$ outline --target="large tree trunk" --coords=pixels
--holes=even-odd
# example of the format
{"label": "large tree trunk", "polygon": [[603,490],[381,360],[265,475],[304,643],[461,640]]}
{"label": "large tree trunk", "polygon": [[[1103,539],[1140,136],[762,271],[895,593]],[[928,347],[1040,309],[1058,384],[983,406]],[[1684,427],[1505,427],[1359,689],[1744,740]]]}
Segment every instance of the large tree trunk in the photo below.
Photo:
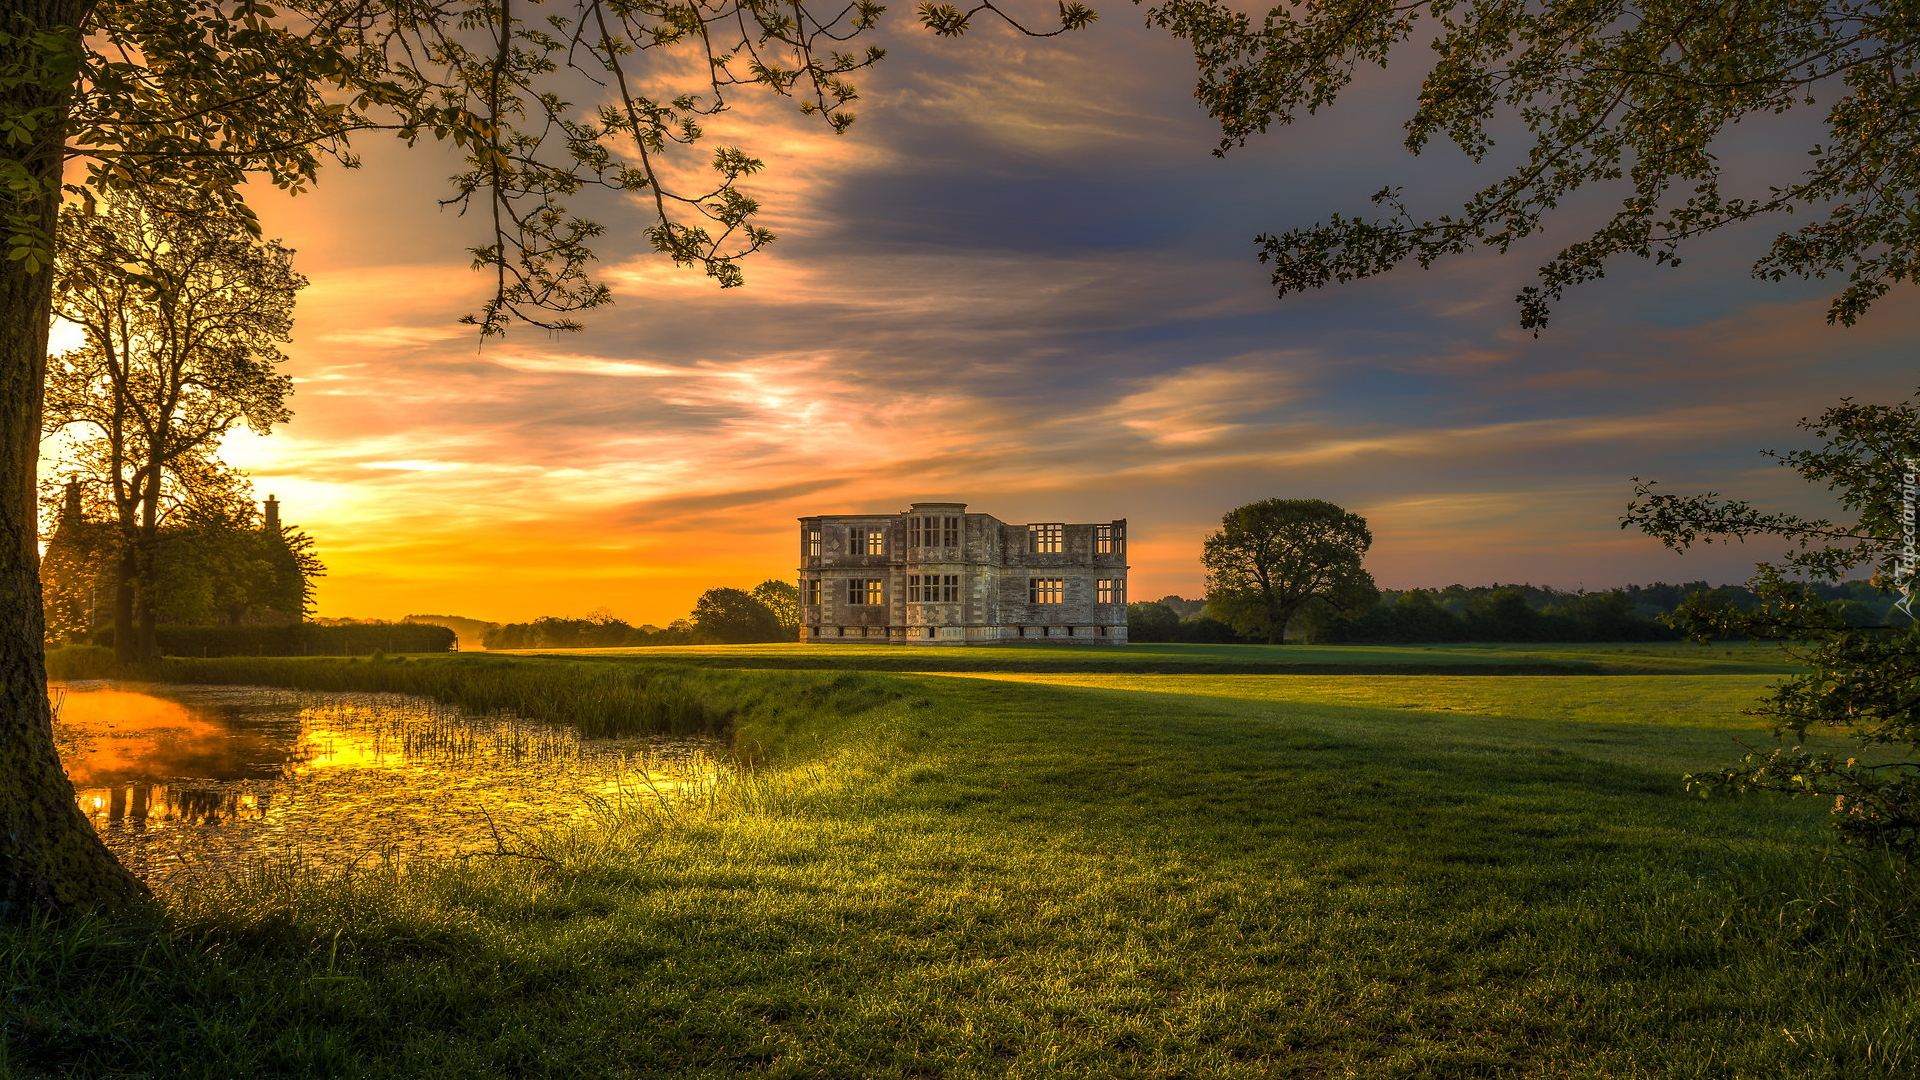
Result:
{"label": "large tree trunk", "polygon": [[116,562],[114,621],[114,646],[116,663],[122,665],[132,664],[138,658],[138,645],[135,630],[135,584],[137,576],[137,556],[133,546],[126,546]]}
{"label": "large tree trunk", "polygon": [[[152,661],[160,658],[157,642],[156,613],[158,598],[158,529],[157,520],[158,482],[156,478],[146,485],[139,528],[138,557],[138,660]],[[157,476],[159,469],[155,467],[152,474]]]}
{"label": "large tree trunk", "polygon": [[[0,260],[0,921],[16,921],[35,911],[60,913],[127,904],[144,894],[144,888],[112,857],[75,803],[74,791],[55,752],[46,684],[38,556],[36,478],[46,344],[51,309],[50,268],[42,265],[29,272],[22,260]],[[1,9],[0,70],[33,70],[40,65],[33,30],[79,26],[87,5],[73,0],[12,0]],[[39,141],[30,147],[0,144],[0,153],[25,165],[30,174],[44,181],[57,180],[60,170],[61,124],[41,124]],[[72,88],[27,81],[0,94],[0,111],[16,115],[49,106],[64,107]],[[58,204],[57,188],[25,205],[15,197],[8,209],[34,214],[51,235]]]}

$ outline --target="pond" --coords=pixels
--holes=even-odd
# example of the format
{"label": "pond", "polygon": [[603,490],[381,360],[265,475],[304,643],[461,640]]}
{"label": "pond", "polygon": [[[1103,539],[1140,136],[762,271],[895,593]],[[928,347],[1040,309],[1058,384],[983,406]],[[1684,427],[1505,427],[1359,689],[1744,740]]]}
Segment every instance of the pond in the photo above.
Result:
{"label": "pond", "polygon": [[274,860],[332,869],[384,859],[518,848],[530,831],[579,820],[609,805],[676,798],[716,783],[725,750],[721,740],[678,738],[587,739],[564,727],[507,716],[476,716],[431,700],[395,694],[310,692],[255,687],[143,685],[78,681],[54,688],[56,744],[79,801],[110,849],[141,878],[156,884],[213,875]]}

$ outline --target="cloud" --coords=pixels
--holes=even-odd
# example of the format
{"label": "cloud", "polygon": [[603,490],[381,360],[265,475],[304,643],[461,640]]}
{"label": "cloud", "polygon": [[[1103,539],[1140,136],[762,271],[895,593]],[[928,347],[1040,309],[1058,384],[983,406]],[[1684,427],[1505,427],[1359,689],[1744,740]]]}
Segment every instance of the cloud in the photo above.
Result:
{"label": "cloud", "polygon": [[[316,539],[330,567],[320,597],[326,614],[391,615],[434,609],[500,619],[609,607],[655,623],[683,615],[701,589],[789,574],[794,516],[830,510],[896,510],[917,498],[955,498],[1010,521],[1131,519],[1136,596],[1198,591],[1197,543],[1231,505],[1276,495],[1327,498],[1368,513],[1379,540],[1371,563],[1384,582],[1401,585],[1516,578],[1592,586],[1665,576],[1739,577],[1751,550],[1680,559],[1615,526],[1629,475],[1661,475],[1678,489],[1747,486],[1783,506],[1808,495],[1761,468],[1757,448],[1794,442],[1793,421],[1843,393],[1880,401],[1906,392],[1920,311],[1889,301],[1853,331],[1824,325],[1824,286],[1751,282],[1743,270],[1764,228],[1716,239],[1680,270],[1631,265],[1571,294],[1540,339],[1517,330],[1511,298],[1563,235],[1279,301],[1253,257],[1252,233],[1365,208],[1364,193],[1400,181],[1437,206],[1480,176],[1459,154],[1405,155],[1399,127],[1417,82],[1399,70],[1362,79],[1348,102],[1220,159],[1207,154],[1217,135],[1194,109],[1184,47],[1144,28],[1112,22],[1045,44],[985,33],[951,44],[903,32],[887,65],[863,78],[862,117],[846,137],[831,136],[786,100],[745,97],[710,128],[769,162],[751,186],[782,241],[748,261],[749,286],[729,291],[643,251],[644,209],[609,201],[601,273],[618,295],[578,336],[527,331],[484,342],[459,322],[486,285],[466,264],[476,223],[431,209],[448,162],[371,149],[366,170],[328,174],[314,196],[267,205],[269,231],[288,236],[310,278],[293,347],[297,419],[273,437],[233,436],[228,450]],[[700,152],[673,167],[703,169]]]}

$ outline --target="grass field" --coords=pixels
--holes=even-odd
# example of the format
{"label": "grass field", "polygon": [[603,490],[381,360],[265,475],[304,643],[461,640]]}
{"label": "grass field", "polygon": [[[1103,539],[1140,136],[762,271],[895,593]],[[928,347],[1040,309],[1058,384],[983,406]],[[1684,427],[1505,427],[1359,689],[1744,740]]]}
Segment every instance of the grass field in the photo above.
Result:
{"label": "grass field", "polygon": [[[1007,662],[999,672],[874,676],[810,706],[743,712],[737,723],[778,764],[746,776],[705,805],[666,814],[630,807],[579,833],[527,839],[521,856],[371,870],[345,882],[264,871],[226,886],[170,896],[161,925],[13,932],[0,939],[0,976],[8,983],[0,1076],[1071,1077],[1905,1077],[1920,1071],[1920,953],[1886,883],[1864,888],[1874,869],[1823,859],[1824,807],[1762,798],[1699,801],[1681,792],[1678,775],[1737,757],[1736,738],[1765,739],[1739,711],[1771,678],[1755,674],[1603,675],[1288,675],[1036,670]],[[736,670],[695,688],[757,702],[773,674]]]}

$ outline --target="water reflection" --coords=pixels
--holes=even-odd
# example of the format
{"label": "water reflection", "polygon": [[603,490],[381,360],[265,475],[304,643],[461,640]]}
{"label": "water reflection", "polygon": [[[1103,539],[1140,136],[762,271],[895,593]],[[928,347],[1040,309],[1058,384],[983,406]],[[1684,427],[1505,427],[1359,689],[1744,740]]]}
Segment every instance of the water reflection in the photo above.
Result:
{"label": "water reflection", "polygon": [[81,805],[115,854],[150,882],[203,875],[267,857],[336,866],[376,857],[492,850],[500,838],[582,816],[599,806],[628,799],[650,800],[711,784],[721,748],[717,740],[583,739],[569,729],[504,716],[478,717],[427,700],[392,694],[313,693],[252,687],[166,686],[73,683],[57,688],[56,741]]}

